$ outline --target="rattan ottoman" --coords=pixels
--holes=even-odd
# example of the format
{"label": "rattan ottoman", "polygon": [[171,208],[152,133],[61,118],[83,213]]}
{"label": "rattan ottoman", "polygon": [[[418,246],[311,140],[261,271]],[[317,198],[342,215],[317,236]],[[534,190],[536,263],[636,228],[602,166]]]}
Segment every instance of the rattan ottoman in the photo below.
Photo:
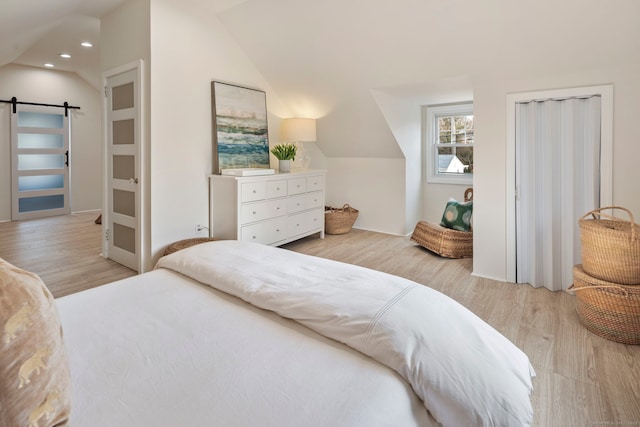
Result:
{"label": "rattan ottoman", "polygon": [[213,238],[203,237],[205,238],[194,238],[182,240],[174,243],[168,246],[165,250],[163,256],[171,254],[179,250],[187,248],[198,244],[216,240]]}
{"label": "rattan ottoman", "polygon": [[435,223],[423,221],[419,221],[416,226],[410,239],[427,249],[441,256],[448,258],[468,258],[473,256],[473,231],[460,231],[447,228]]}

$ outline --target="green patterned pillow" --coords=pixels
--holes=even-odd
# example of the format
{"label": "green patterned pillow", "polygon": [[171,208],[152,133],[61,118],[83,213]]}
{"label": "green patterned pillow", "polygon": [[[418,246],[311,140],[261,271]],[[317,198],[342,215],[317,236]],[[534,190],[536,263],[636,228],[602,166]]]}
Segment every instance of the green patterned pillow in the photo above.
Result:
{"label": "green patterned pillow", "polygon": [[452,198],[450,198],[445,208],[441,221],[441,225],[448,228],[461,231],[471,231],[471,219],[472,215],[473,201],[463,202],[459,202]]}

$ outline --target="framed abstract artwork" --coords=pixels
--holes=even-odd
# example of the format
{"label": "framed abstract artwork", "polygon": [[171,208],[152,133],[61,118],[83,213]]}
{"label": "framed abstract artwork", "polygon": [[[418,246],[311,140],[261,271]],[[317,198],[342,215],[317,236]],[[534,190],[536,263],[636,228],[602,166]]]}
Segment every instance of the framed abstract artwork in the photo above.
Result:
{"label": "framed abstract artwork", "polygon": [[219,174],[222,169],[239,168],[270,168],[266,98],[266,92],[230,84],[212,81],[211,86],[212,99],[213,155],[213,174]]}

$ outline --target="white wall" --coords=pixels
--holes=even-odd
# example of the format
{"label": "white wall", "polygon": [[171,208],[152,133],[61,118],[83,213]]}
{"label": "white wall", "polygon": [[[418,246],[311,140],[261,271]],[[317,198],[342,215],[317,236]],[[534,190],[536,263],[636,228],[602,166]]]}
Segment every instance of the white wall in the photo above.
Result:
{"label": "white wall", "polygon": [[215,15],[204,13],[195,6],[168,0],[152,0],[151,5],[151,138],[151,221],[152,251],[156,259],[165,246],[181,239],[206,235],[206,232],[195,233],[196,224],[208,225],[209,182],[208,177],[212,170],[212,148],[211,81],[227,82],[266,91],[270,141],[272,145],[279,140],[279,117],[288,117],[286,110],[281,108],[274,93],[246,56],[225,31]]}
{"label": "white wall", "polygon": [[326,162],[328,171],[326,183],[327,189],[326,204],[336,207],[341,207],[346,203],[361,211],[353,227],[399,235],[405,235],[405,196],[403,192],[398,192],[397,188],[405,188],[405,164],[404,159],[336,158],[327,158]]}
{"label": "white wall", "polygon": [[[10,64],[0,67],[0,99],[9,100],[15,96],[19,101],[54,104],[62,104],[66,101],[69,105],[80,106],[79,110],[69,110],[71,115],[71,161],[70,198],[72,212],[101,209],[102,187],[102,155],[100,133],[100,93],[75,73],[63,72]],[[11,220],[11,136],[10,132],[11,114],[11,104],[0,103],[0,221]]]}
{"label": "white wall", "polygon": [[[403,98],[399,98],[393,93],[377,90],[371,92],[404,156],[405,172],[404,186],[405,190],[402,206],[405,213],[405,222],[402,234],[406,234],[422,217],[422,198],[423,181],[422,164],[423,148],[421,142],[420,109]],[[386,223],[377,224],[375,229],[382,230],[386,229]]]}
{"label": "white wall", "polygon": [[141,59],[143,63],[143,77],[144,83],[142,88],[144,99],[140,102],[143,113],[143,133],[142,148],[145,165],[139,180],[142,193],[143,221],[143,228],[141,236],[141,255],[143,259],[143,264],[139,270],[146,271],[152,268],[154,264],[151,255],[151,242],[152,236],[150,232],[152,217],[150,198],[150,190],[152,186],[149,159],[152,136],[149,130],[151,121],[150,116],[151,109],[150,90],[150,37],[149,0],[131,0],[126,2],[101,19],[101,72],[112,70],[137,61]]}

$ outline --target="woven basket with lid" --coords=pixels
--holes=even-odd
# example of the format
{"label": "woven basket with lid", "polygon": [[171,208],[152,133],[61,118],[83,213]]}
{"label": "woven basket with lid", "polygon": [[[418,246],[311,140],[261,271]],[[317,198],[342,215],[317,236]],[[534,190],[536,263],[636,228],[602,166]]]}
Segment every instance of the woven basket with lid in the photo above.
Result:
{"label": "woven basket with lid", "polygon": [[[582,263],[584,271],[589,275],[602,280],[625,285],[640,285],[640,226],[634,222],[633,214],[628,209],[617,206],[610,206],[597,209],[588,212],[580,218],[579,225],[581,233],[582,251]],[[626,212],[630,219],[625,220],[600,212],[606,209],[618,209]],[[590,214],[593,218],[587,218]]]}

